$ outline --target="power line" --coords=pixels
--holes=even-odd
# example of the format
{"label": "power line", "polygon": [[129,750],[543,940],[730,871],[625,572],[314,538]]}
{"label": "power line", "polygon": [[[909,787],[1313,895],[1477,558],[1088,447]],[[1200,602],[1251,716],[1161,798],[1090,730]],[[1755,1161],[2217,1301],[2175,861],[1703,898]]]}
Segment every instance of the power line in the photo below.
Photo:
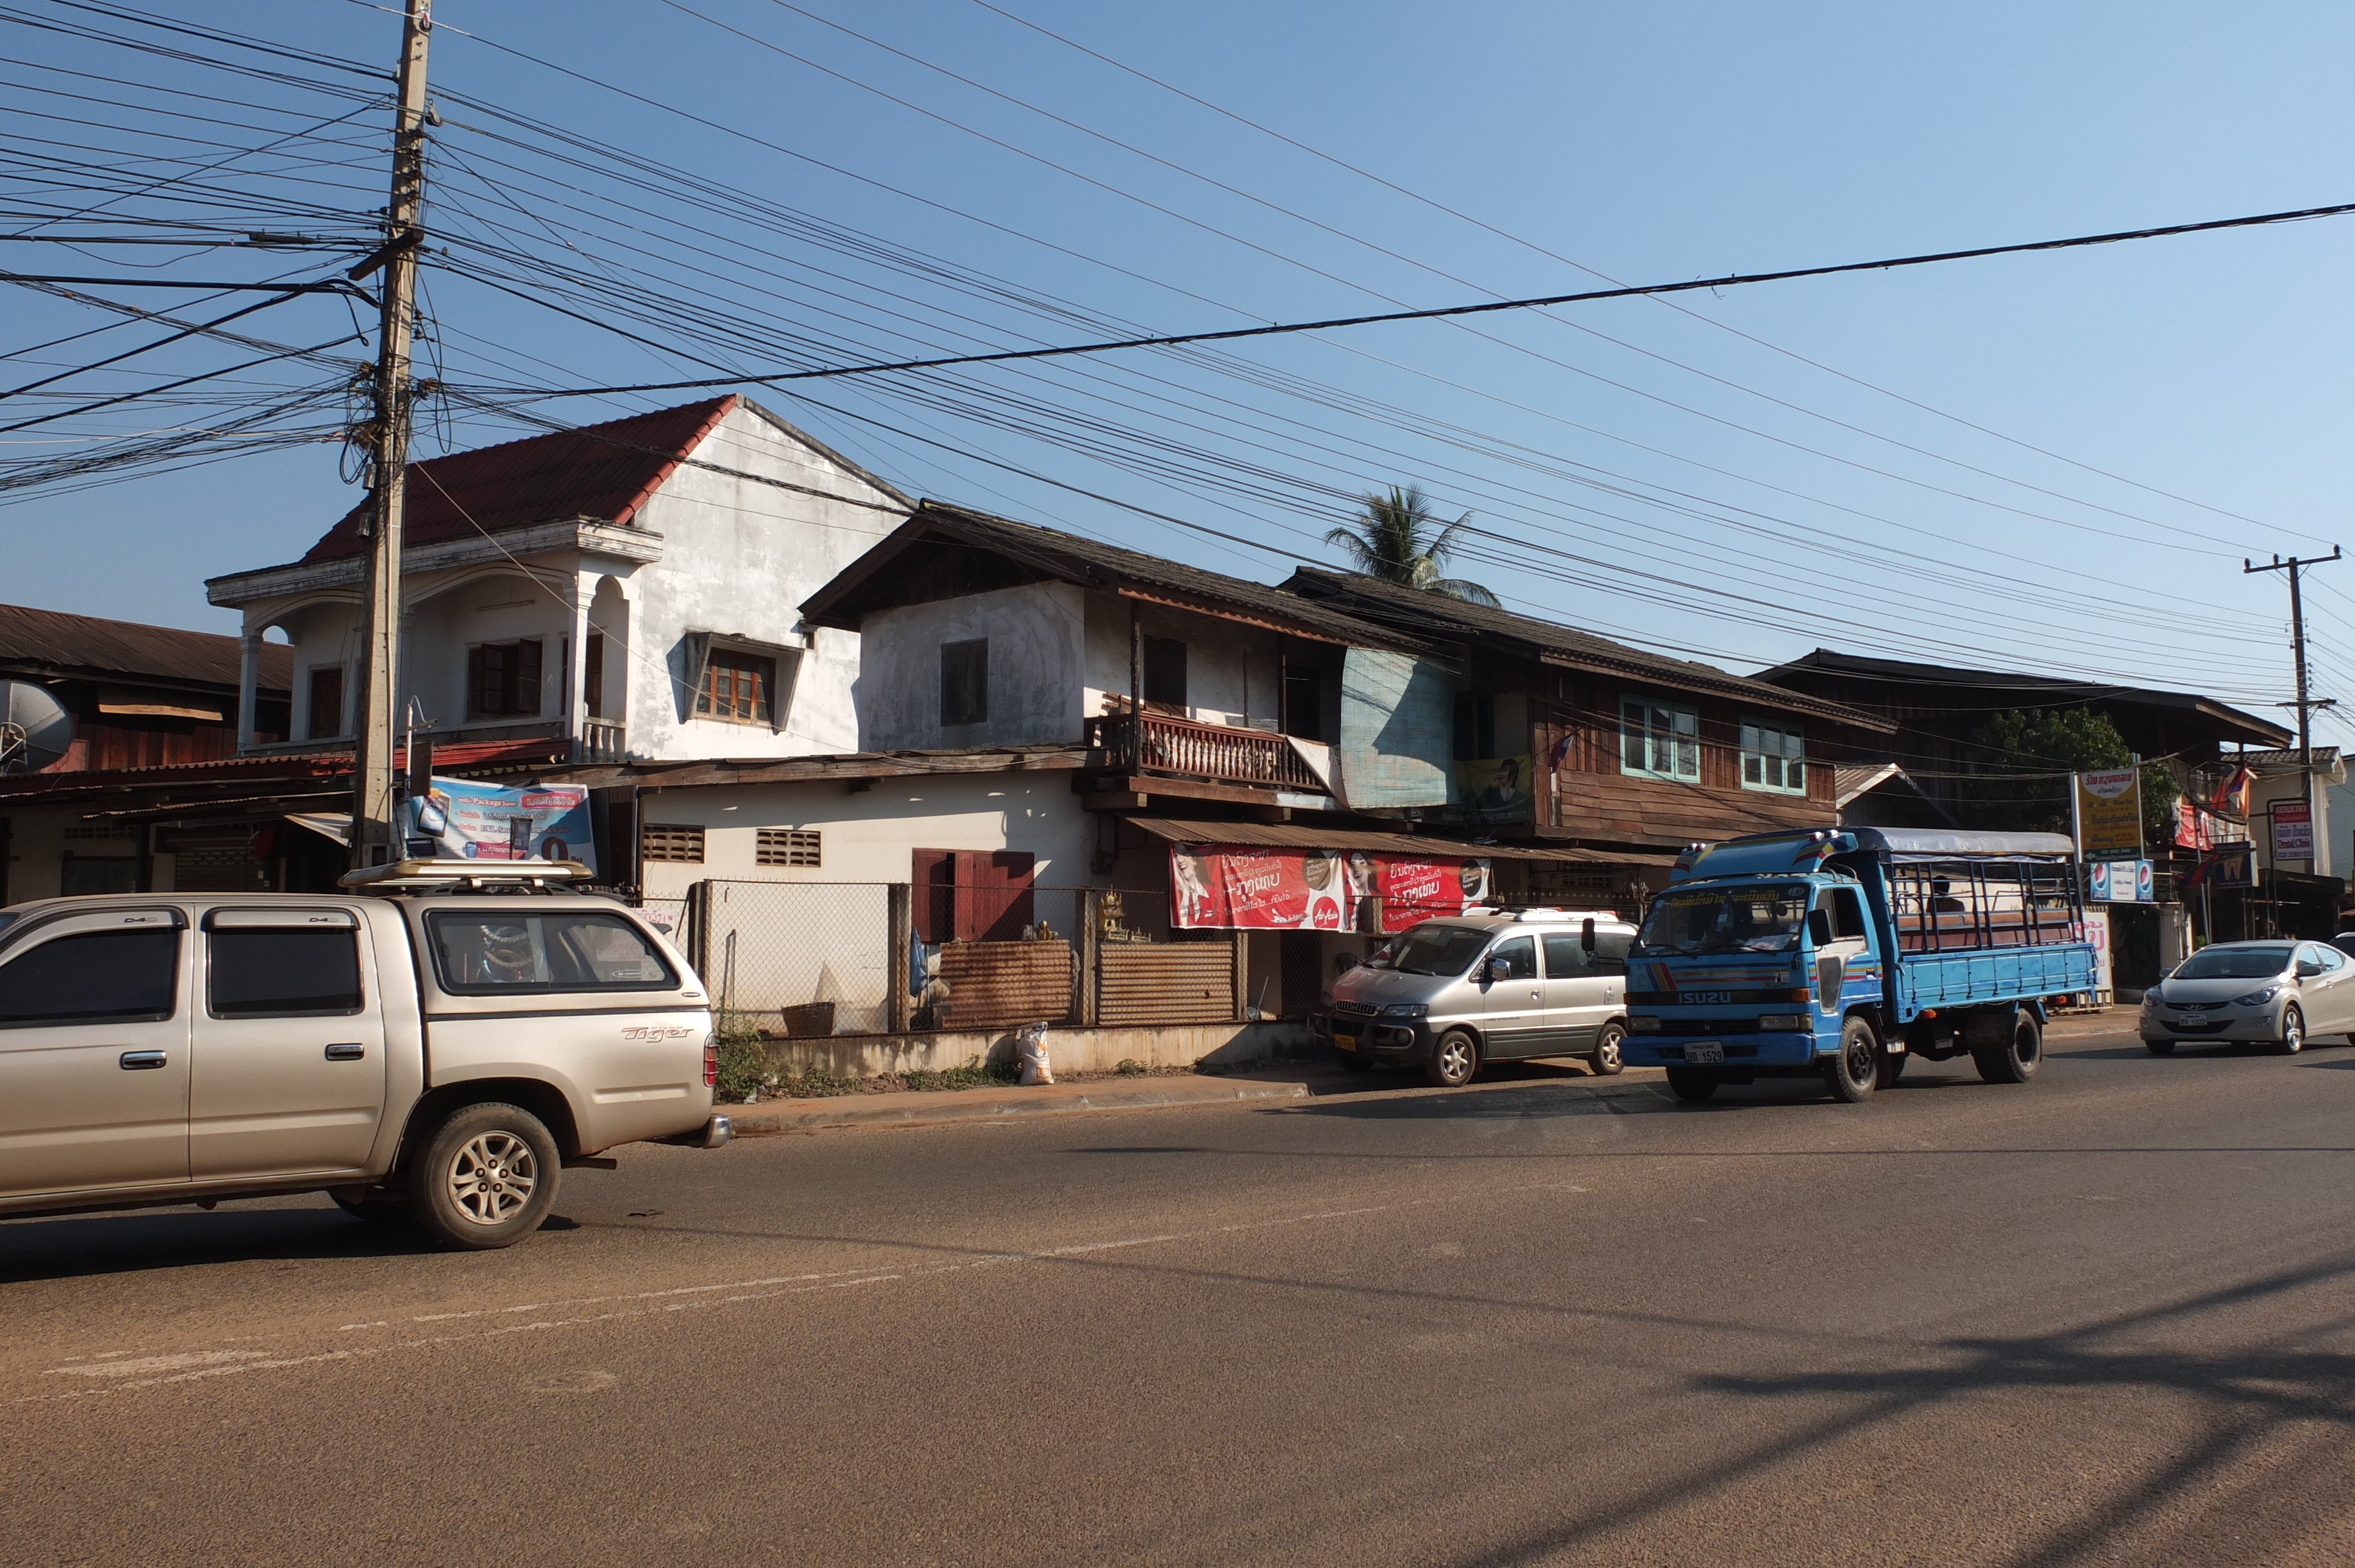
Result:
{"label": "power line", "polygon": [[702,389],[740,381],[766,384],[1052,357],[1274,336],[1404,322],[1443,319],[1612,299],[1707,290],[2023,253],[2049,251],[2355,214],[2355,202],[2232,218],[1766,272],[1390,313],[976,355],[826,367],[774,374],[583,388],[505,389],[523,395],[556,396]]}

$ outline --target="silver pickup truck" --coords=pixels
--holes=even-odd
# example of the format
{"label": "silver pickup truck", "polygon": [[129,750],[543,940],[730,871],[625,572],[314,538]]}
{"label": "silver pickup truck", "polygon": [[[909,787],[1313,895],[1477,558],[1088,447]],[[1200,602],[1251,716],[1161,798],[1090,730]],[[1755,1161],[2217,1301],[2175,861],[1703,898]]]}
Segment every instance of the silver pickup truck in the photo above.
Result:
{"label": "silver pickup truck", "polygon": [[538,1228],[556,1195],[559,1170],[630,1141],[724,1144],[730,1124],[711,1112],[717,1058],[709,999],[699,979],[663,938],[621,903],[561,889],[581,868],[544,864],[496,873],[482,863],[402,862],[342,895],[126,895],[42,900],[0,911],[0,1217],[324,1191],[361,1218],[412,1218],[444,1245],[477,1249],[508,1246]]}

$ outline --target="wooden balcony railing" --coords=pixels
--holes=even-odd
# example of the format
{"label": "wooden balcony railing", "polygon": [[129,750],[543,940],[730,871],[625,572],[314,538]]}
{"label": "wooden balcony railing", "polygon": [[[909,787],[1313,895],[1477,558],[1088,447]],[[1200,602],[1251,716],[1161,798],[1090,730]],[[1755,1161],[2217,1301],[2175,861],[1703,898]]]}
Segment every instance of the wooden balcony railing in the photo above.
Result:
{"label": "wooden balcony railing", "polygon": [[1090,720],[1088,743],[1105,751],[1112,766],[1135,773],[1167,775],[1273,789],[1327,794],[1330,789],[1283,735],[1147,713],[1143,717],[1141,741],[1135,717],[1124,713]]}

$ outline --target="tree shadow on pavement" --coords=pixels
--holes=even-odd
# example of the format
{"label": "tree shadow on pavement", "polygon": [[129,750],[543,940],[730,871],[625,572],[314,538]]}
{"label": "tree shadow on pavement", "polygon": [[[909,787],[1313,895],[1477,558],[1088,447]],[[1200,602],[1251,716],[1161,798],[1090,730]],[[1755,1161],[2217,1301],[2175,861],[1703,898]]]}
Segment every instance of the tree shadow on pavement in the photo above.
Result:
{"label": "tree shadow on pavement", "polygon": [[[2355,1353],[2286,1347],[2279,1338],[2214,1355],[2116,1341],[2121,1335],[2184,1325],[2204,1314],[2231,1312],[2301,1289],[2339,1287],[2355,1279],[2355,1258],[2339,1257],[2049,1334],[2003,1338],[1960,1338],[1924,1345],[1913,1360],[1774,1377],[1705,1374],[1690,1381],[1694,1391],[1763,1402],[1849,1400],[1851,1407],[1666,1480],[1565,1523],[1471,1552],[1456,1561],[1465,1567],[1526,1563],[1578,1552],[1607,1535],[1758,1478],[1787,1462],[1954,1402],[2001,1393],[2124,1393],[2190,1403],[2203,1409],[2202,1429],[2135,1478],[2004,1558],[2006,1568],[2061,1568],[2120,1550],[2123,1531],[2164,1528],[2173,1540],[2136,1543],[2135,1561],[2255,1561],[2306,1536],[2320,1520],[2281,1502],[2264,1475],[2246,1481],[2241,1500],[2183,1510],[2198,1493],[2214,1494],[2234,1463],[2250,1459],[2260,1446],[2318,1426],[2333,1449],[2355,1448]],[[2305,1325],[2299,1339],[2355,1327],[2344,1319]],[[2257,1502],[2275,1503],[2270,1518]]]}

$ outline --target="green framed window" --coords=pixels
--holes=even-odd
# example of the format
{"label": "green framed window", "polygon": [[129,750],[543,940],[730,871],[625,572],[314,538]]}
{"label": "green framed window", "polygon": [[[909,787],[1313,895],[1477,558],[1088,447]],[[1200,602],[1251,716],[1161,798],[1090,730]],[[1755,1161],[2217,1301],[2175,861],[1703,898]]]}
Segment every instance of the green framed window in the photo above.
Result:
{"label": "green framed window", "polygon": [[1796,725],[1745,716],[1740,723],[1741,779],[1744,789],[1796,795],[1806,792],[1806,768],[1803,729]]}
{"label": "green framed window", "polygon": [[1699,782],[1700,772],[1698,710],[1692,708],[1633,697],[1622,697],[1621,758],[1623,774],[1681,781]]}

